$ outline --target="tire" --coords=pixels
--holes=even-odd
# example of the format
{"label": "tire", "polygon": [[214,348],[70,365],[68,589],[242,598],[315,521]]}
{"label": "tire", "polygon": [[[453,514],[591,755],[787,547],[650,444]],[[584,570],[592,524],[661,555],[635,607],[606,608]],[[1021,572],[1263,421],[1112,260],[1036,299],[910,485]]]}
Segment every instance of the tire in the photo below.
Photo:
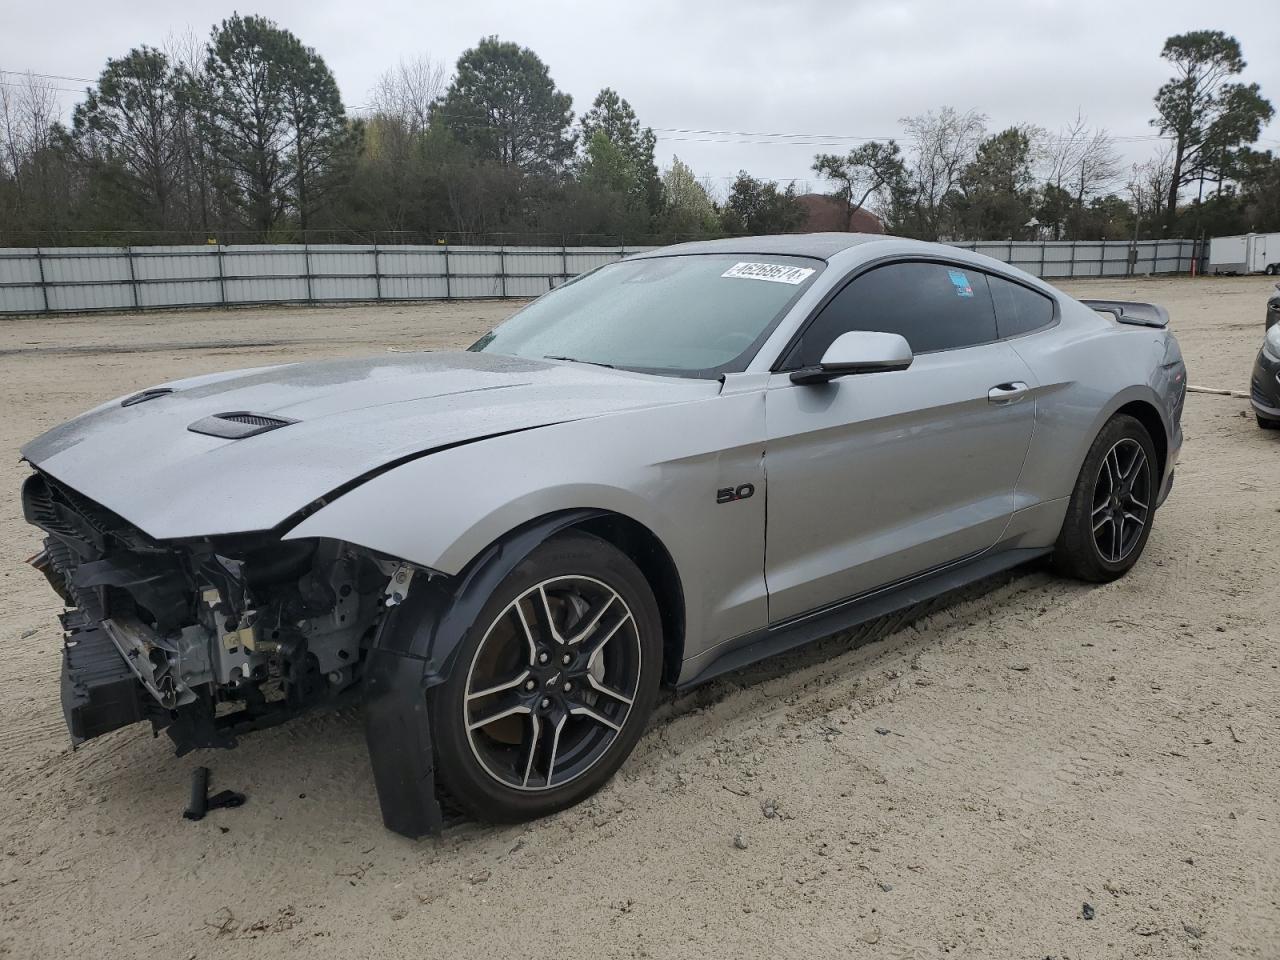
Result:
{"label": "tire", "polygon": [[1264,430],[1280,430],[1280,421],[1273,420],[1262,417],[1261,415],[1255,414],[1256,421],[1259,427]]}
{"label": "tire", "polygon": [[451,676],[433,691],[427,702],[436,743],[438,776],[454,800],[476,819],[491,822],[516,822],[539,818],[580,802],[604,785],[633,750],[655,705],[662,670],[663,638],[659,611],[650,586],[636,565],[613,545],[588,534],[573,532],[556,536],[537,548],[506,577],[484,606],[460,648]]}
{"label": "tire", "polygon": [[1264,271],[1267,276],[1272,276],[1276,275],[1277,271],[1277,264],[1268,264]]}
{"label": "tire", "polygon": [[[1117,415],[1107,422],[1094,441],[1084,461],[1069,502],[1066,517],[1052,556],[1054,567],[1064,575],[1091,582],[1108,582],[1123,576],[1136,562],[1146,545],[1154,518],[1159,479],[1159,467],[1151,438],[1143,425],[1131,416]],[[1131,530],[1138,520],[1142,524],[1135,537]]]}

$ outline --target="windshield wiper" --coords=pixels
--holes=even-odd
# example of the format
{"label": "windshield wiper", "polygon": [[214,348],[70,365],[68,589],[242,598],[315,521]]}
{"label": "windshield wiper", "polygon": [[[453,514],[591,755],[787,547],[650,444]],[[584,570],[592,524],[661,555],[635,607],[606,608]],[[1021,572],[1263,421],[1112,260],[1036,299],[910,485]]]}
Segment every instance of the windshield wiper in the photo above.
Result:
{"label": "windshield wiper", "polygon": [[566,356],[554,355],[544,355],[543,359],[548,359],[599,366],[611,369],[615,369],[614,365],[608,363],[588,360]]}

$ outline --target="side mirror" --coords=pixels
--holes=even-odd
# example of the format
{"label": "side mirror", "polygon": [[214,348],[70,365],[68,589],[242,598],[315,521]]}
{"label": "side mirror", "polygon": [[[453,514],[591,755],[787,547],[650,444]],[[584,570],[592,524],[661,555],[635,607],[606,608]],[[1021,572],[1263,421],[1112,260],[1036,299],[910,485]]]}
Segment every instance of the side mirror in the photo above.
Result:
{"label": "side mirror", "polygon": [[838,377],[866,373],[906,370],[913,361],[913,353],[906,339],[899,334],[867,331],[849,331],[837,337],[827,349],[817,367],[808,367],[791,373],[791,381],[798,384],[826,383]]}

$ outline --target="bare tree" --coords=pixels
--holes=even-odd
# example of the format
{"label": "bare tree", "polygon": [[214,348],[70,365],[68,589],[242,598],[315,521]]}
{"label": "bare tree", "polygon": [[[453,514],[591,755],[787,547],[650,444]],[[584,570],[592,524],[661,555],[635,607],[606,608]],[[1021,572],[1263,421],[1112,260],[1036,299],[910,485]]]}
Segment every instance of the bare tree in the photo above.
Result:
{"label": "bare tree", "polygon": [[[1105,129],[1091,127],[1083,113],[1079,112],[1057,135],[1047,135],[1044,154],[1046,193],[1046,206],[1051,211],[1047,219],[1054,227],[1054,239],[1059,239],[1063,222],[1070,227],[1078,224],[1087,202],[1105,193],[1114,186],[1120,175],[1120,158],[1112,139]],[[1069,229],[1072,239],[1078,239],[1078,231]]]}
{"label": "bare tree", "polygon": [[1165,211],[1173,176],[1174,163],[1171,149],[1166,148],[1160,154],[1141,164],[1133,164],[1126,189],[1135,213],[1135,239],[1141,231],[1141,224],[1146,223],[1153,227],[1159,222]]}
{"label": "bare tree", "polygon": [[28,72],[16,84],[0,84],[0,133],[4,138],[3,148],[8,172],[13,176],[41,151],[51,145],[59,110],[57,95],[54,89]]}
{"label": "bare tree", "polygon": [[399,122],[410,135],[418,135],[429,126],[431,105],[442,96],[449,82],[445,65],[427,55],[422,55],[412,59],[402,60],[380,77],[370,95],[370,105],[377,116]]}
{"label": "bare tree", "polygon": [[12,214],[15,220],[48,222],[55,198],[49,167],[51,150],[60,135],[58,96],[54,89],[28,72],[14,84],[0,84],[0,179],[10,179],[12,188]]}
{"label": "bare tree", "polygon": [[943,234],[947,219],[949,203],[963,173],[976,156],[977,149],[985,135],[986,116],[973,110],[961,113],[951,107],[944,107],[939,110],[901,119],[910,141],[909,193],[907,217],[914,235],[924,239],[937,240]]}
{"label": "bare tree", "polygon": [[[427,193],[429,182],[447,168],[452,176],[468,177],[466,165],[456,166],[449,160],[440,160],[434,167],[427,162],[431,105],[445,93],[448,77],[445,65],[425,55],[402,61],[381,75],[367,100],[370,108],[357,188],[362,205],[376,212],[378,229],[404,230],[419,222],[429,204]],[[449,211],[459,231],[480,230],[472,214],[478,202],[472,188],[481,189],[475,184],[455,184],[445,177]]]}
{"label": "bare tree", "polygon": [[179,100],[180,118],[177,130],[180,152],[180,186],[186,211],[184,226],[211,234],[221,223],[218,192],[214,183],[216,162],[207,139],[201,136],[199,120],[192,103],[199,99],[191,94],[204,84],[204,66],[207,53],[204,41],[189,27],[183,31],[169,34],[163,49],[181,79],[184,96]]}

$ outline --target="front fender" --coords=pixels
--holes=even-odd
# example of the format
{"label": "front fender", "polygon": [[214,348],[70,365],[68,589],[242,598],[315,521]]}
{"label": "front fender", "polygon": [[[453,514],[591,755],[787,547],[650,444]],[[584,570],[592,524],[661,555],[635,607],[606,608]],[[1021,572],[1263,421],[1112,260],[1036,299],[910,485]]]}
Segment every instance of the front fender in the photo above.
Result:
{"label": "front fender", "polygon": [[[665,547],[686,587],[686,636],[692,645],[711,644],[761,628],[768,620],[763,570],[766,486],[763,433],[763,391],[724,395],[701,401],[545,426],[462,445],[408,462],[352,489],[298,524],[284,538],[324,537],[354,543],[452,576],[463,570],[485,547],[526,523],[566,510],[593,509],[620,515],[645,526]],[[755,491],[749,498],[717,503],[717,491],[748,485]]]}

